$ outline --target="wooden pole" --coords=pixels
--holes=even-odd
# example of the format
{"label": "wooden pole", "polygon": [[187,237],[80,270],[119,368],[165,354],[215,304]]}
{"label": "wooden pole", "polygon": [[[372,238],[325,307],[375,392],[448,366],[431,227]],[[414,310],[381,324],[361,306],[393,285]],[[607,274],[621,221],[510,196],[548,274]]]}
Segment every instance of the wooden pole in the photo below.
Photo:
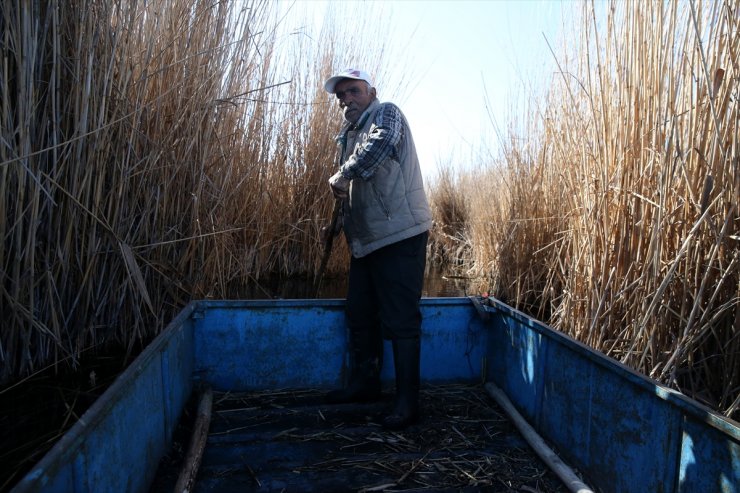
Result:
{"label": "wooden pole", "polygon": [[503,391],[490,381],[484,385],[488,393],[504,410],[512,420],[525,439],[539,456],[563,482],[566,487],[573,493],[593,493],[592,489],[580,480],[570,467],[563,462],[518,412]]}
{"label": "wooden pole", "polygon": [[175,493],[188,493],[192,491],[193,487],[207,439],[210,422],[213,395],[211,389],[207,388],[203,393],[199,404],[197,416],[184,465],[178,478],[175,488]]}
{"label": "wooden pole", "polygon": [[318,297],[322,278],[330,257],[336,230],[338,220],[341,209],[341,200],[336,198],[334,205],[331,221],[328,229],[328,233],[325,241],[323,254],[317,275],[314,287],[315,296]]}

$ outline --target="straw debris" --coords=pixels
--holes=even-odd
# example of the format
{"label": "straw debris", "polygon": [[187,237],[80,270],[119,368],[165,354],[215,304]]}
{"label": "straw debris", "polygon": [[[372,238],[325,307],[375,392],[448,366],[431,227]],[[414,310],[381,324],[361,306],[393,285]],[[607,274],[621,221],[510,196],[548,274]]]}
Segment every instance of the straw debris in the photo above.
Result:
{"label": "straw debris", "polygon": [[[478,385],[423,386],[421,394],[423,417],[419,424],[401,432],[387,432],[375,421],[389,402],[368,404],[324,405],[322,392],[314,389],[266,391],[216,396],[211,434],[198,481],[214,485],[220,482],[238,481],[248,491],[279,481],[289,489],[319,491],[522,491],[555,492],[567,490],[539,459],[497,406]],[[165,488],[177,460],[170,456],[171,464],[164,463],[157,480],[160,487]],[[262,457],[256,451],[268,451],[270,457]],[[233,458],[232,450],[240,450],[239,459]]]}

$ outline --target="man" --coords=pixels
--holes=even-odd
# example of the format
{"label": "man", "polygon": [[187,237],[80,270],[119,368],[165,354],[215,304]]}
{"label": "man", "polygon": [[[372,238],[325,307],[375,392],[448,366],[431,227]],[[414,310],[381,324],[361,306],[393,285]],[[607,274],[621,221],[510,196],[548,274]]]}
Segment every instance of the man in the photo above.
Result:
{"label": "man", "polygon": [[427,239],[432,220],[412,135],[405,117],[396,105],[379,102],[370,76],[362,70],[348,69],[326,80],[325,91],[336,95],[344,115],[345,122],[337,139],[341,154],[341,168],[328,180],[334,195],[342,204],[342,226],[351,251],[351,257],[346,312],[353,366],[348,387],[329,393],[326,400],[333,403],[377,400],[381,394],[380,375],[383,338],[392,340],[396,385],[394,409],[383,419],[383,426],[389,429],[402,429],[418,420],[419,368],[421,316],[419,307],[425,267]]}

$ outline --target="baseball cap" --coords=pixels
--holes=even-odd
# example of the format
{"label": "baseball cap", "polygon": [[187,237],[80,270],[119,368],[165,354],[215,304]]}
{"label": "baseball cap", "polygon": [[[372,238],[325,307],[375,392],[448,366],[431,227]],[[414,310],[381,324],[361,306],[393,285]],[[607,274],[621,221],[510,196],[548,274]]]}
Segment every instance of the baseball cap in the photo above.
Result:
{"label": "baseball cap", "polygon": [[348,68],[333,76],[326,80],[324,84],[325,90],[330,93],[335,93],[335,87],[338,82],[343,79],[365,80],[371,87],[373,84],[370,76],[367,72],[357,69]]}

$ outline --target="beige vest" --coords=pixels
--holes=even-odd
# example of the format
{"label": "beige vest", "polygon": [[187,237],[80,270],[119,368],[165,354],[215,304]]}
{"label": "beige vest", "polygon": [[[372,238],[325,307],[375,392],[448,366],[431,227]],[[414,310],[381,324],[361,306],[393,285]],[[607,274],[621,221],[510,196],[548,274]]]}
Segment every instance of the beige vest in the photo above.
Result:
{"label": "beige vest", "polygon": [[[367,180],[358,177],[352,180],[350,187],[349,198],[344,204],[343,225],[345,234],[353,256],[359,258],[387,245],[412,237],[430,229],[432,224],[432,216],[424,190],[423,181],[411,132],[404,115],[403,119],[403,134],[396,148],[396,152],[377,167],[373,176]],[[346,162],[357,146],[362,144],[374,127],[375,116],[382,106],[389,103],[379,103],[376,99],[368,108],[369,115],[361,129],[346,131],[346,145],[342,163]]]}

